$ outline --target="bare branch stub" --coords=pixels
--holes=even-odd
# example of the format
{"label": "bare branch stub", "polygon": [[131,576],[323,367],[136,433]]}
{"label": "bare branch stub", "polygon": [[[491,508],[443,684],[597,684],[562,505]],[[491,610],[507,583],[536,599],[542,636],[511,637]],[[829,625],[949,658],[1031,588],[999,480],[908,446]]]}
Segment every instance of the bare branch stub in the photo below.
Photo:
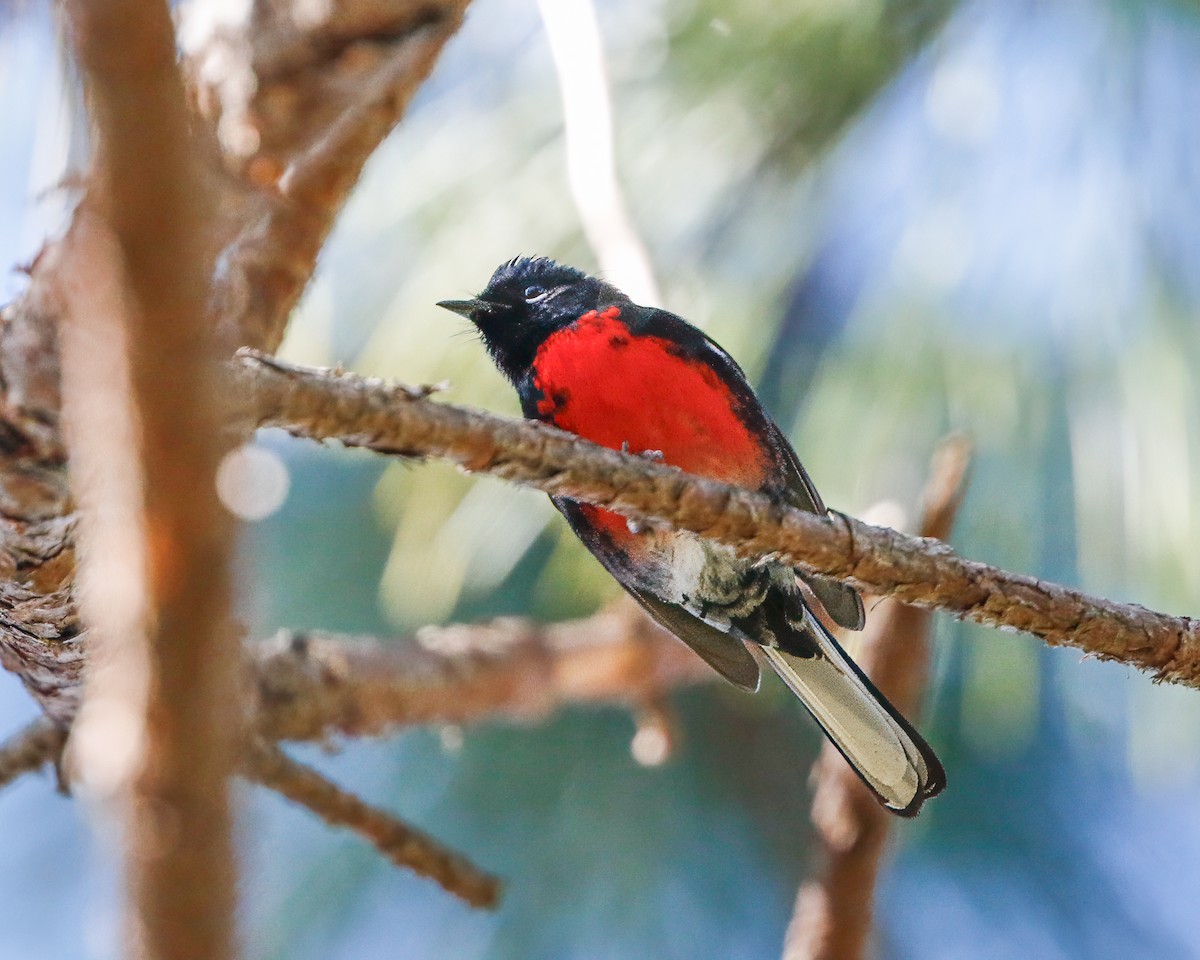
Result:
{"label": "bare branch stub", "polygon": [[852,582],[861,589],[992,626],[1031,633],[1051,644],[1069,645],[1154,672],[1159,679],[1200,686],[1200,622],[1087,595],[1081,591],[962,558],[941,541],[910,537],[843,516],[822,517],[772,502],[769,498],[601,447],[549,427],[431,401],[422,391],[339,372],[293,366],[246,352],[236,361],[242,415],[258,425],[279,427],[300,436],[395,454],[440,456],[471,472],[485,472],[551,493],[595,503],[645,523],[666,523],[730,545],[746,556],[774,555],[799,567]]}
{"label": "bare branch stub", "polygon": [[65,730],[48,718],[41,717],[0,744],[0,790],[24,774],[34,772],[51,762],[57,762],[65,741]]}

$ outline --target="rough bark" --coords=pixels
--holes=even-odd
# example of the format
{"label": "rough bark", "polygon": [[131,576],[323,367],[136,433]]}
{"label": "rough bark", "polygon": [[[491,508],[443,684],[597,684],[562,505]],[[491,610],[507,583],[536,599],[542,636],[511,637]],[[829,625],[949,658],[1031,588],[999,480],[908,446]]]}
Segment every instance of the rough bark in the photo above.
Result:
{"label": "rough bark", "polygon": [[244,18],[232,20],[212,16],[211,4],[195,0],[184,7],[180,33],[186,68],[200,116],[207,120],[218,148],[223,205],[227,218],[221,264],[212,279],[211,305],[216,323],[230,330],[237,343],[273,351],[282,339],[288,316],[309,282],[325,239],[369,156],[396,124],[448,40],[458,29],[469,0],[341,0],[300,9],[291,3],[263,0],[246,5]]}
{"label": "rough bark", "polygon": [[75,566],[75,515],[66,476],[66,456],[60,432],[59,364],[56,339],[58,321],[64,312],[58,289],[46,279],[60,271],[60,246],[46,249],[31,269],[31,284],[21,300],[0,314],[0,373],[4,399],[0,412],[0,542],[0,664],[18,675],[49,717],[65,726],[77,710],[83,663],[83,646],[73,594]]}
{"label": "rough bark", "polygon": [[483,624],[425,628],[414,640],[383,643],[374,638],[286,632],[256,649],[253,672],[257,693],[257,730],[269,739],[320,740],[335,735],[376,736],[405,725],[462,724],[495,718],[534,721],[571,702],[603,702],[639,706],[654,702],[676,686],[710,680],[716,675],[682,643],[670,636],[629,603],[621,602],[586,619],[547,625],[521,618],[506,618]]}
{"label": "rough bark", "polygon": [[[492,720],[535,722],[567,702],[608,703],[631,707],[640,724],[630,746],[637,757],[636,741],[651,722],[659,740],[650,762],[662,762],[670,746],[669,718],[662,715],[667,694],[678,686],[715,680],[717,675],[679,641],[654,624],[632,603],[624,600],[588,618],[548,626],[520,618],[420,630],[416,637],[387,640],[319,633],[282,633],[269,642],[254,646],[247,664],[252,692],[251,741],[241,769],[246,778],[281,793],[332,824],[356,831],[397,865],[418,871],[475,906],[494,907],[499,895],[499,882],[461,856],[393,815],[358,800],[320,774],[291,760],[272,745],[275,740],[333,741],[340,737],[380,736],[410,725],[456,725]],[[0,745],[0,786],[58,759],[64,732],[54,723],[41,719]]]}

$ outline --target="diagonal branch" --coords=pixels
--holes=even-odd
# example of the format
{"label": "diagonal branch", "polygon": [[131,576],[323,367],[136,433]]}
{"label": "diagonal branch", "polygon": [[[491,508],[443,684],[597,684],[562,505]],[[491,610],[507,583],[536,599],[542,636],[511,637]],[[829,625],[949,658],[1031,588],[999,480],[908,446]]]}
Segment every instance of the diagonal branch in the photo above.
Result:
{"label": "diagonal branch", "polygon": [[225,170],[234,176],[223,180],[230,221],[220,269],[213,276],[211,296],[216,321],[241,343],[275,350],[279,346],[289,316],[311,278],[326,238],[367,160],[399,120],[447,41],[461,25],[467,0],[405,0],[384,4],[362,0],[337,0],[305,7],[255,0],[215,15],[209,4],[193,0],[181,10],[181,32],[187,69],[202,112],[215,132]]}
{"label": "diagonal branch", "polygon": [[461,855],[444,847],[437,841],[389,813],[366,803],[311,768],[289,757],[276,746],[257,741],[248,748],[242,770],[246,777],[309,809],[331,826],[345,827],[363,837],[396,866],[408,869],[431,879],[472,906],[494,908],[500,896],[500,883],[497,878],[481,870]]}
{"label": "diagonal branch", "polygon": [[1031,633],[1051,644],[1074,646],[1092,654],[1154,671],[1158,679],[1200,687],[1200,621],[1091,596],[1074,589],[964,559],[941,541],[911,537],[837,514],[825,518],[773,502],[767,496],[698,477],[640,458],[597,446],[553,428],[431,401],[427,392],[345,373],[286,364],[246,351],[235,363],[243,416],[262,426],[280,427],[296,435],[394,454],[444,457],[469,472],[485,472],[551,493],[594,503],[643,522],[668,524],[729,545],[746,557],[774,555],[798,567],[849,581],[864,590],[988,625]]}
{"label": "diagonal branch", "polygon": [[563,106],[564,134],[568,180],[585,235],[598,262],[601,274],[620,287],[638,302],[654,306],[662,302],[648,252],[631,216],[617,173],[614,145],[613,112],[600,29],[593,0],[540,0],[539,7],[555,66]]}

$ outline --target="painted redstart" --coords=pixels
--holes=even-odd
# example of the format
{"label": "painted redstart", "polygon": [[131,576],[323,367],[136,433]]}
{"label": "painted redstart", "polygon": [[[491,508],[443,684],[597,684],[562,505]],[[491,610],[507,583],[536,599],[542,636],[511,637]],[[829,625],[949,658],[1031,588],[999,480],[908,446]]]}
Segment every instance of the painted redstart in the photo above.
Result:
{"label": "painted redstart", "polygon": [[[525,417],[554,425],[609,448],[646,455],[689,472],[764,492],[798,508],[824,515],[825,506],[787,439],[762,407],[738,364],[705,334],[674,314],[637,305],[612,285],[545,258],[517,258],[500,266],[478,298],[438,304],[473,321],[498,368],[516,387]],[[761,661],[767,662],[799,698],[879,801],[894,813],[909,817],[946,785],[943,767],[924,739],[849,658],[809,608],[793,569],[779,562],[741,560],[730,549],[688,533],[633,523],[609,510],[557,496],[552,501],[593,554],[647,612],[735,685],[753,691],[759,687]],[[851,630],[863,628],[863,601],[853,588],[836,580],[798,573],[833,621]]]}

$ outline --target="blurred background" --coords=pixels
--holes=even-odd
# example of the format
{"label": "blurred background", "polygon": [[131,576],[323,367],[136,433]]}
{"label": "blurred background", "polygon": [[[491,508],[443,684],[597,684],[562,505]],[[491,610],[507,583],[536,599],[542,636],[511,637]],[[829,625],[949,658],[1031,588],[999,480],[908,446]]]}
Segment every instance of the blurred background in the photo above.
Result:
{"label": "blurred background", "polygon": [[[978,457],[955,541],[968,556],[1174,613],[1196,613],[1200,586],[1200,269],[1200,5],[1162,0],[748,0],[597,0],[624,201],[658,280],[660,302],[705,328],[744,364],[832,506],[902,526],[911,521],[932,446],[950,428],[973,436]],[[509,878],[501,911],[479,914],[272,796],[244,791],[244,928],[250,958],[493,960],[777,957],[797,884],[809,867],[808,770],[820,742],[814,726],[776,685],[753,699],[716,683],[676,695],[684,741],[664,767],[642,768],[629,753],[634,723],[624,710],[573,709],[542,725],[421,731],[301,756]],[[897,824],[895,856],[880,885],[879,956],[886,958],[1167,958],[1200,956],[1193,891],[1200,887],[1200,694],[1014,636],[941,620],[924,728],[948,767],[951,787],[914,823]],[[524,252],[599,269],[569,179],[559,75],[535,0],[478,0],[401,127],[376,155],[338,227],[283,349],[286,357],[417,382],[450,381],[446,399],[515,414],[517,402],[466,327],[432,303],[477,291],[500,261]],[[402,635],[419,626],[516,612],[553,620],[588,613],[618,593],[540,495],[433,464],[401,464],[261,435],[255,463],[274,483],[243,530],[244,616],[259,636],[285,625]],[[0,956],[114,957],[109,857],[79,805],[55,796],[48,778],[28,778],[0,794]],[[20,292],[19,265],[62,223],[77,129],[48,3],[27,2],[0,12],[0,298]],[[0,676],[0,729],[13,730],[36,712],[15,679]],[[568,116],[589,144],[594,116]],[[587,22],[570,17],[566,36],[587,39]]]}

